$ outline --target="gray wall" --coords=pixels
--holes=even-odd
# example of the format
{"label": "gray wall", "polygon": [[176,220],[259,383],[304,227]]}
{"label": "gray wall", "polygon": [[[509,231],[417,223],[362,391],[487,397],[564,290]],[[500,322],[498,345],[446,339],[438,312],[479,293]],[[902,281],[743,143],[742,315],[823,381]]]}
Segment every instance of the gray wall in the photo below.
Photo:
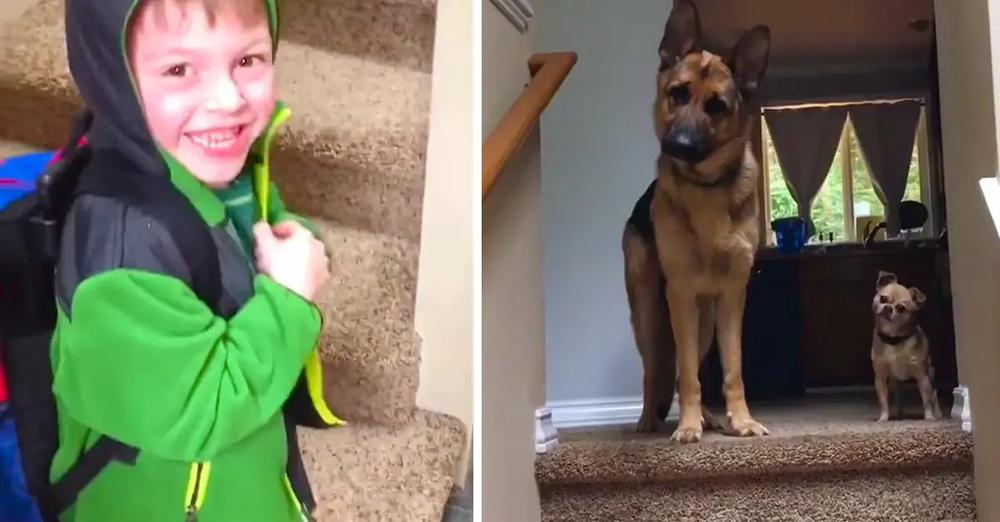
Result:
{"label": "gray wall", "polygon": [[657,48],[671,4],[666,0],[631,0],[622,3],[603,0],[545,0],[536,3],[535,52],[570,50],[578,52],[578,62],[543,116],[541,124],[544,251],[546,355],[546,397],[548,401],[620,396],[638,396],[641,392],[641,365],[628,322],[620,238],[623,225],[634,203],[654,176],[655,159],[658,152],[651,113],[658,62]]}

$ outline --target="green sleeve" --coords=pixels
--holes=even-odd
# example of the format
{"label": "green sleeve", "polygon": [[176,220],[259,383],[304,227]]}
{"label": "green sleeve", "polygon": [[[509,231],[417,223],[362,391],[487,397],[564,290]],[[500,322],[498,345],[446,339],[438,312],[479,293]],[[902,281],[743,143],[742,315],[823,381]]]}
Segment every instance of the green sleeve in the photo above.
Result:
{"label": "green sleeve", "polygon": [[305,218],[288,210],[279,193],[278,187],[272,182],[268,191],[269,200],[268,205],[269,213],[268,222],[274,224],[288,220],[293,220],[298,222],[311,232],[318,238],[322,238],[322,232],[311,222]]}
{"label": "green sleeve", "polygon": [[53,391],[70,416],[92,429],[157,456],[188,461],[207,460],[270,421],[287,400],[321,331],[321,317],[315,306],[269,278],[259,274],[254,281],[255,293],[229,321],[217,316],[179,279],[145,271],[118,269],[90,277],[78,286],[72,301],[72,317],[65,333],[67,341],[60,344]]}

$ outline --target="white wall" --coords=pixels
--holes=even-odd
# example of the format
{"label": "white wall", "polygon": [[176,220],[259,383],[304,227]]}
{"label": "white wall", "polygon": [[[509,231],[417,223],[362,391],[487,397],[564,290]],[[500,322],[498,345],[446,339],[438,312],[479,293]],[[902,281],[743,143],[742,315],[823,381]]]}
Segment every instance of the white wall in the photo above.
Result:
{"label": "white wall", "polygon": [[997,269],[1000,265],[1000,244],[978,186],[978,179],[997,175],[998,153],[997,129],[1000,125],[995,108],[999,84],[1000,57],[991,51],[991,42],[1000,42],[1000,10],[995,2],[986,0],[935,0],[944,165],[957,350],[960,381],[970,387],[975,457],[976,499],[979,520],[1000,520],[1000,499],[996,494],[996,485],[1000,478],[1000,447],[995,443],[1000,436],[1000,417],[995,414],[1000,385],[995,373],[1000,366],[1000,323],[996,320],[1000,304],[1000,282],[997,278]]}
{"label": "white wall", "polygon": [[[463,420],[471,442],[474,410],[473,325],[473,221],[471,200],[477,192],[475,178],[477,171],[473,158],[473,106],[472,4],[465,0],[438,0],[437,11],[431,107],[415,317],[415,330],[423,339],[420,376],[417,403],[420,407],[453,415]],[[457,484],[464,484],[469,454],[469,444],[456,472]]]}
{"label": "white wall", "polygon": [[[544,350],[541,190],[538,132],[533,132],[515,154],[483,205],[482,257],[483,287],[482,399],[483,441],[482,489],[483,519],[487,522],[537,522],[540,518],[539,496],[534,478],[534,410],[544,403]],[[532,53],[531,35],[521,35],[488,0],[483,0],[483,138],[494,128],[528,81],[527,61]]]}
{"label": "white wall", "polygon": [[671,4],[670,0],[631,0],[622,3],[603,0],[547,0],[537,4],[536,48],[539,52],[569,50],[578,52],[578,63],[543,116],[541,126],[544,215],[547,400],[555,400],[618,396],[638,396],[641,392],[641,364],[630,329],[624,285],[621,232],[634,203],[655,176],[655,162],[658,152],[651,111],[655,92],[655,77],[659,62],[657,49]]}

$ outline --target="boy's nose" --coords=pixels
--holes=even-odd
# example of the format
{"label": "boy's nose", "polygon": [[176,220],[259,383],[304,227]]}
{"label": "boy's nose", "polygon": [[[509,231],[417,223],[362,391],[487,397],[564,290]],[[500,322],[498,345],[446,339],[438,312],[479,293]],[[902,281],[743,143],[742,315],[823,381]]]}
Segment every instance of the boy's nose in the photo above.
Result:
{"label": "boy's nose", "polygon": [[238,86],[229,78],[221,78],[215,82],[207,103],[208,109],[231,112],[239,109],[246,103]]}

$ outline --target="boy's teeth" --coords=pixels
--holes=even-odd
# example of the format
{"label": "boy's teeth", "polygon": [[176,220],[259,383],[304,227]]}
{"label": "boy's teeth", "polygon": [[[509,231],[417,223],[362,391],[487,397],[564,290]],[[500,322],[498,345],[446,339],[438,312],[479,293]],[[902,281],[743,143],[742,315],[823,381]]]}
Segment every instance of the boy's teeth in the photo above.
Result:
{"label": "boy's teeth", "polygon": [[225,130],[208,132],[199,134],[191,134],[190,137],[195,143],[207,148],[224,148],[230,146],[235,140],[238,128],[231,128]]}

